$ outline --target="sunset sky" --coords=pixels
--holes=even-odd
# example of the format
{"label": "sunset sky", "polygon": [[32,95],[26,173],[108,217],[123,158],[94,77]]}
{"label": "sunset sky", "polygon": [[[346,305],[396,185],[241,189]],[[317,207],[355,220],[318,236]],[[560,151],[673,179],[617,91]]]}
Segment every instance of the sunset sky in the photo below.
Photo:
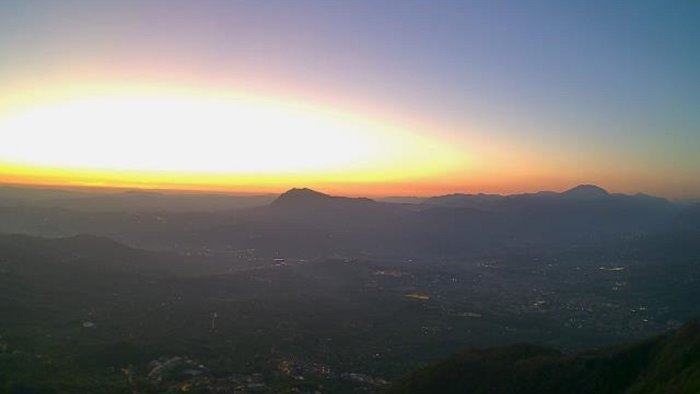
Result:
{"label": "sunset sky", "polygon": [[596,183],[612,191],[649,193],[674,198],[700,197],[700,2],[592,1],[173,1],[60,1],[4,0],[0,2],[0,183],[17,184],[129,187],[244,192],[276,192],[302,185],[342,195],[425,195],[458,192],[515,192],[564,189],[579,183]]}

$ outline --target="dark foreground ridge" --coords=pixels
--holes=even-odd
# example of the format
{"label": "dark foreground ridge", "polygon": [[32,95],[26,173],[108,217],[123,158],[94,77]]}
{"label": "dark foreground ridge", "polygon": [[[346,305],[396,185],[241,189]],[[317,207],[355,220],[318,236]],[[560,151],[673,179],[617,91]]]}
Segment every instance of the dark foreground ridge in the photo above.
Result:
{"label": "dark foreground ridge", "polygon": [[400,380],[388,391],[393,394],[466,393],[474,394],[487,393],[531,394],[540,393],[556,394],[561,393],[599,394],[610,393],[676,393],[691,394],[700,393],[700,323],[692,322],[670,334],[630,345],[614,347],[592,352],[570,355],[563,354],[555,350],[529,345],[515,345],[482,350],[469,350],[417,371]]}

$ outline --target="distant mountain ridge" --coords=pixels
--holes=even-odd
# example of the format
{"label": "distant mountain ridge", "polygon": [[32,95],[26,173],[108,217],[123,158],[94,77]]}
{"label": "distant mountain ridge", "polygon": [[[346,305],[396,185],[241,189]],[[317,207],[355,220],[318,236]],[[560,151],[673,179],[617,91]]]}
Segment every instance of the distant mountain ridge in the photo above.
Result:
{"label": "distant mountain ridge", "polygon": [[9,206],[13,205],[30,206],[53,207],[84,211],[149,210],[178,211],[208,211],[247,208],[273,203],[280,204],[321,203],[325,201],[336,201],[347,200],[424,206],[469,207],[489,209],[505,201],[551,197],[578,199],[595,199],[615,196],[663,201],[668,200],[640,193],[633,195],[613,194],[598,186],[590,184],[582,184],[561,192],[545,191],[505,195],[482,193],[473,194],[455,193],[430,197],[385,197],[374,200],[367,198],[331,196],[308,188],[293,188],[279,195],[237,195],[175,192],[165,193],[157,191],[136,189],[117,192],[82,191],[12,186],[0,186],[0,205]]}
{"label": "distant mountain ridge", "polygon": [[236,240],[251,247],[264,248],[267,243],[291,253],[307,253],[312,250],[378,253],[435,253],[448,254],[477,253],[482,250],[512,246],[523,246],[546,243],[577,242],[595,242],[608,239],[641,235],[659,227],[677,213],[677,207],[666,200],[637,195],[611,194],[597,186],[581,185],[561,193],[545,192],[504,196],[483,194],[471,195],[452,195],[432,198],[420,204],[401,204],[382,202],[369,199],[332,196],[306,188],[294,188],[282,194],[270,204],[239,214],[237,224],[207,234],[211,239]]}
{"label": "distant mountain ridge", "polygon": [[491,194],[477,193],[479,194],[469,194],[457,193],[439,196],[431,197],[425,200],[423,204],[428,205],[432,205],[454,207],[469,207],[493,209],[509,202],[518,201],[558,198],[564,200],[603,200],[613,198],[643,199],[648,201],[652,200],[661,203],[671,203],[667,200],[662,198],[640,193],[630,195],[619,193],[610,193],[606,190],[596,185],[588,184],[582,184],[559,193],[550,191],[543,191],[532,193],[513,194],[509,195]]}
{"label": "distant mountain ridge", "polygon": [[[86,233],[106,235],[125,243],[143,248],[191,247],[253,249],[304,256],[331,253],[375,253],[395,255],[475,255],[489,250],[547,244],[552,246],[565,243],[583,244],[618,239],[628,239],[657,231],[669,225],[687,206],[643,194],[631,195],[609,193],[594,185],[581,185],[560,193],[548,192],[508,195],[477,194],[473,195],[458,194],[434,197],[418,204],[385,202],[364,198],[334,196],[305,188],[295,188],[269,200],[238,200],[230,196],[198,196],[142,195],[138,193],[119,194],[116,202],[110,202],[100,197],[77,198],[69,200],[76,208],[54,207],[43,202],[37,206],[0,205],[3,220],[0,224],[0,232],[14,232],[50,236],[62,236]],[[236,209],[216,210],[217,203],[222,207],[240,207]],[[203,211],[191,211],[193,204]]]}
{"label": "distant mountain ridge", "polygon": [[190,192],[163,192],[141,189],[118,191],[85,191],[18,187],[14,186],[0,186],[0,206],[10,207],[14,206],[29,207],[60,208],[84,212],[138,212],[151,211],[174,212],[205,212],[241,209],[264,205],[273,201],[276,196],[270,194],[264,195],[239,195],[196,193]]}

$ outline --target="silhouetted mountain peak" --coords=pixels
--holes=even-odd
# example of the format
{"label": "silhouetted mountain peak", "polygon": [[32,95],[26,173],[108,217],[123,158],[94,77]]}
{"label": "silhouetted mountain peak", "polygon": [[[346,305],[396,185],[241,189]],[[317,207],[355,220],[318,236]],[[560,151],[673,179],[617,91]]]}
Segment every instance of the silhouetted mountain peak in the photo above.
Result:
{"label": "silhouetted mountain peak", "polygon": [[319,192],[306,188],[294,188],[280,195],[276,200],[272,202],[271,207],[275,208],[292,209],[301,209],[306,211],[320,209],[329,210],[338,210],[338,212],[345,212],[345,209],[352,209],[362,207],[374,207],[378,204],[371,199],[365,198],[356,198],[333,196]]}
{"label": "silhouetted mountain peak", "polygon": [[326,194],[307,188],[292,188],[279,196],[273,203],[274,204],[294,202],[310,202],[322,200],[326,200],[332,198],[332,197]]}
{"label": "silhouetted mountain peak", "polygon": [[583,184],[572,188],[562,193],[562,195],[579,198],[596,198],[609,196],[609,193],[604,189],[598,186],[590,184]]}

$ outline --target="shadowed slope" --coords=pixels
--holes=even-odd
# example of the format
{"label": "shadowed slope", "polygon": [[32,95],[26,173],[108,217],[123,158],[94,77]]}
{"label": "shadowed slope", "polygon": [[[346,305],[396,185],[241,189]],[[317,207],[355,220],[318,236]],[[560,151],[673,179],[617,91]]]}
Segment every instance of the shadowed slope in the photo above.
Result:
{"label": "shadowed slope", "polygon": [[533,394],[539,393],[560,394],[579,393],[583,394],[652,393],[700,393],[700,324],[689,323],[674,333],[630,345],[575,355],[565,355],[553,350],[529,345],[518,345],[482,350],[469,350],[415,372],[396,383],[388,392],[409,394],[430,393],[492,393]]}

